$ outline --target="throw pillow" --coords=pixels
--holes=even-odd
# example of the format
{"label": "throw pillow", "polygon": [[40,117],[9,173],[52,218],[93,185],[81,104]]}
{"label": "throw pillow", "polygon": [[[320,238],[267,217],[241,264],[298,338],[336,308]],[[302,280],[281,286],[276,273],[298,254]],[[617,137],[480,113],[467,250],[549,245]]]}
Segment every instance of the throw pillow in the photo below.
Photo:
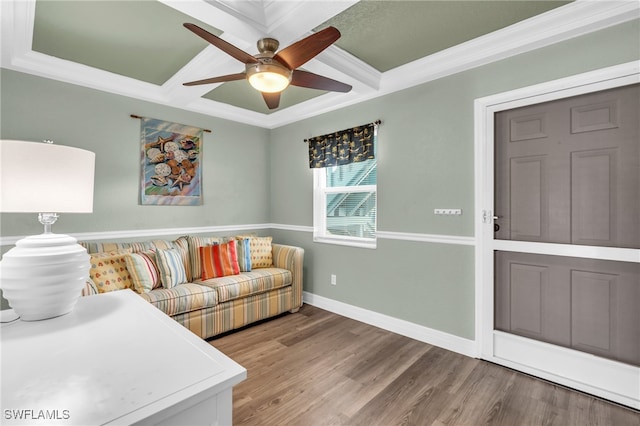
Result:
{"label": "throw pillow", "polygon": [[236,240],[223,243],[204,247],[200,247],[200,252],[202,276],[203,280],[231,275],[236,275],[240,273],[238,263],[236,247]]}
{"label": "throw pillow", "polygon": [[128,254],[125,259],[128,271],[131,274],[134,290],[139,293],[145,293],[150,291],[155,288],[160,287],[161,283],[160,282],[159,272],[155,262],[155,252],[152,250],[148,251]]}
{"label": "throw pillow", "polygon": [[181,284],[187,283],[186,272],[183,263],[181,255],[177,249],[170,249],[166,250],[158,249],[156,252],[156,262],[160,276],[160,280],[164,288],[169,289]]}
{"label": "throw pillow", "polygon": [[252,268],[262,268],[271,267],[273,263],[272,258],[272,237],[254,237],[250,238],[251,260],[251,264]]}
{"label": "throw pillow", "polygon": [[190,265],[189,252],[189,246],[187,237],[183,236],[173,241],[172,244],[173,248],[177,249],[180,254],[182,258],[183,265],[185,269],[187,282],[191,282],[193,277]]}
{"label": "throw pillow", "polygon": [[85,285],[81,292],[81,296],[87,296],[94,295],[99,293],[98,289],[94,282],[90,279],[92,278],[87,278]]}
{"label": "throw pillow", "polygon": [[99,293],[103,293],[111,291],[126,289],[132,287],[132,279],[126,267],[126,257],[130,250],[123,250],[119,251],[102,253],[95,253],[90,256],[90,263],[91,265],[89,274],[91,279],[98,288]]}
{"label": "throw pillow", "polygon": [[252,269],[251,257],[250,242],[250,238],[236,238],[236,246],[239,268],[241,272],[250,272]]}
{"label": "throw pillow", "polygon": [[200,256],[200,247],[216,244],[224,242],[221,237],[209,236],[190,236],[187,237],[192,279],[199,279],[202,277],[201,266],[202,262]]}

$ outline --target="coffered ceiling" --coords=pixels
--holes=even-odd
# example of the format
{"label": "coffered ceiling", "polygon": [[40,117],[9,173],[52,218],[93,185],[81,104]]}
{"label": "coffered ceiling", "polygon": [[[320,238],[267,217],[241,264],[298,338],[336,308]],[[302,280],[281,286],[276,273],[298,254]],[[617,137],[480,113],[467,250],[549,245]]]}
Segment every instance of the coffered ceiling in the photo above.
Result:
{"label": "coffered ceiling", "polygon": [[[428,81],[638,17],[638,1],[527,1],[523,0],[421,1],[314,0],[310,1],[257,0],[65,1],[34,0],[2,0],[0,10],[2,26],[2,67],[214,116],[271,128]],[[305,64],[302,69],[352,85],[350,93],[335,93],[289,86],[284,92],[278,109],[268,110],[261,95],[244,80],[220,84],[186,87],[181,83],[222,75],[243,72],[244,65],[183,27],[184,22],[195,23],[252,55],[257,53],[256,40],[270,36],[279,40],[281,49],[314,32],[329,26],[337,27],[342,36],[336,43]]]}

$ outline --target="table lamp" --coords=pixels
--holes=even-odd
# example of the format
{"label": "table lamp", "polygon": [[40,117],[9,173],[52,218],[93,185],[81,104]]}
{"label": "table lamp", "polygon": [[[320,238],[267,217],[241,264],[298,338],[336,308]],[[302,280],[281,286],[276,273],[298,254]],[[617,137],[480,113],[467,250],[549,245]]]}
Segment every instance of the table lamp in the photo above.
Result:
{"label": "table lamp", "polygon": [[93,209],[93,198],[95,154],[82,149],[54,144],[48,140],[43,143],[8,140],[0,140],[0,213],[38,213],[39,220],[44,226],[44,234],[26,237],[16,242],[16,246],[3,255],[0,265],[0,287],[5,298],[18,316],[25,321],[41,320],[60,316],[72,311],[89,276],[90,262],[86,249],[78,244],[76,239],[67,235],[51,233],[51,228],[60,213],[91,213]]}

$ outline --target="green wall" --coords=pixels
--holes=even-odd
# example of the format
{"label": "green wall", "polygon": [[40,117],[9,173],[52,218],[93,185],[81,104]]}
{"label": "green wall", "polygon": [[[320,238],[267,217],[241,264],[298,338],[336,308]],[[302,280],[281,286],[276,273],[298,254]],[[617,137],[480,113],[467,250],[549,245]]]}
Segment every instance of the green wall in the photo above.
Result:
{"label": "green wall", "polygon": [[[54,226],[54,231],[62,233],[211,226],[269,222],[269,194],[268,130],[217,118],[3,69],[1,75],[1,115],[0,134],[2,138],[38,141],[51,138],[55,143],[85,148],[96,153],[96,170],[93,214],[63,214]],[[213,131],[204,135],[202,167],[203,179],[203,205],[195,207],[177,206],[139,206],[140,142],[140,120],[131,118],[130,114],[155,118],[202,127]],[[42,232],[36,216],[20,214],[1,214],[0,231],[2,235],[24,235]]]}
{"label": "green wall", "polygon": [[[312,227],[312,173],[307,164],[305,138],[381,119],[378,154],[378,227],[380,231],[473,237],[474,173],[473,102],[477,98],[640,58],[639,21],[635,21],[571,40],[272,130],[272,131],[5,70],[1,74],[1,137],[31,140],[52,139],[56,142],[86,148],[97,153],[96,196],[93,215],[64,215],[54,229],[59,232],[79,232],[273,223],[289,226]],[[314,243],[310,232],[278,229],[271,230],[275,241],[305,247],[305,291],[469,339],[474,339],[474,250],[473,246],[380,239],[375,250]],[[214,133],[205,135],[204,168],[204,205],[199,207],[155,207],[138,205],[138,121],[128,117],[130,113],[211,128]],[[1,214],[1,235],[25,235],[41,231],[34,217]],[[461,208],[464,215],[457,217],[433,216],[433,208]],[[330,274],[337,274],[337,286],[330,285]]]}
{"label": "green wall", "polygon": [[[608,66],[636,60],[640,57],[640,41],[639,20],[504,60],[279,128],[271,131],[271,222],[281,224],[312,226],[312,171],[307,167],[305,138],[382,119],[378,142],[378,231],[468,236],[474,236],[473,210],[474,202],[474,99]],[[377,250],[357,249],[313,242],[311,233],[277,231],[278,240],[302,245],[306,250],[305,289],[315,294],[409,321],[469,339],[474,339],[474,248],[466,246],[379,239]],[[461,208],[464,215],[456,217],[433,216],[433,208]],[[330,274],[337,274],[337,286],[330,285]]]}

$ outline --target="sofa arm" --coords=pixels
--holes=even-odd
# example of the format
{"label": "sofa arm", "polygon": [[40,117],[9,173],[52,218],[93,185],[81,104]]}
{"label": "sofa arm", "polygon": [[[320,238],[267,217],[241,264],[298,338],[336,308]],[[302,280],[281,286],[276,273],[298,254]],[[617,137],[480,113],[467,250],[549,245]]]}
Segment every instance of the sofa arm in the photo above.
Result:
{"label": "sofa arm", "polygon": [[293,310],[296,310],[302,306],[303,279],[303,271],[304,249],[299,247],[273,243],[272,246],[272,251],[273,263],[275,267],[286,269],[292,272]]}

